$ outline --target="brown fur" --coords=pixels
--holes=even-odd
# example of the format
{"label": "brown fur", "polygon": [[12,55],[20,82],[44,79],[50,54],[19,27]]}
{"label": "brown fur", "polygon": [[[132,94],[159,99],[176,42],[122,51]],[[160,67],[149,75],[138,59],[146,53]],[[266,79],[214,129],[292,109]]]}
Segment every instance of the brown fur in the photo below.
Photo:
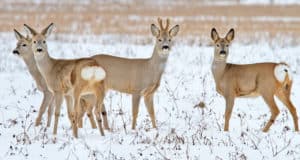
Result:
{"label": "brown fur", "polygon": [[[267,132],[272,124],[279,113],[279,110],[276,104],[274,98],[275,94],[287,107],[292,115],[294,123],[295,130],[299,132],[298,125],[298,119],[295,107],[293,105],[290,100],[290,91],[292,83],[292,80],[289,79],[287,74],[285,79],[282,83],[277,80],[274,74],[274,68],[281,63],[260,63],[243,65],[231,64],[226,62],[229,51],[229,46],[231,42],[234,38],[234,30],[232,29],[228,32],[225,38],[220,38],[216,30],[213,27],[211,34],[211,36],[214,41],[214,60],[212,66],[212,71],[216,85],[217,92],[224,96],[226,101],[225,122],[224,130],[228,132],[229,126],[229,122],[234,104],[234,99],[237,97],[245,97],[262,96],[265,101],[269,107],[271,112],[271,117],[263,130],[265,132]],[[290,86],[287,90],[286,86]],[[221,52],[225,53],[227,54],[221,54]]]}
{"label": "brown fur", "polygon": [[[97,66],[101,67],[95,60],[88,58],[84,58],[71,60],[67,60],[55,59],[49,56],[47,47],[46,42],[46,37],[50,35],[54,24],[51,24],[43,30],[40,34],[26,24],[25,27],[32,35],[32,49],[34,53],[34,57],[36,61],[38,69],[45,80],[48,87],[54,97],[56,106],[55,107],[55,121],[53,133],[56,134],[57,132],[58,120],[60,113],[62,101],[64,96],[68,97],[67,103],[69,103],[70,109],[70,115],[72,122],[73,135],[78,138],[78,129],[77,129],[80,116],[82,113],[82,107],[79,106],[81,97],[87,94],[91,94],[97,97],[97,104],[95,112],[99,128],[101,135],[104,135],[100,115],[101,111],[99,109],[102,104],[103,99],[98,97],[103,95],[105,91],[104,84],[104,80],[100,81],[95,81],[93,80],[87,81],[81,78],[81,69],[87,66],[97,65]],[[72,101],[74,100],[75,104],[73,106]]]}
{"label": "brown fur", "polygon": [[170,50],[166,51],[168,53],[164,54],[162,47],[167,45],[170,49],[172,45],[172,38],[176,35],[179,30],[179,26],[177,25],[172,28],[168,30],[169,21],[168,19],[166,27],[163,27],[161,19],[159,17],[158,21],[160,28],[156,27],[153,23],[151,26],[151,30],[154,37],[156,37],[156,42],[153,53],[151,58],[143,59],[131,59],[118,57],[107,55],[97,55],[93,57],[96,61],[104,67],[107,73],[106,81],[105,85],[107,89],[111,89],[130,94],[132,95],[132,114],[133,118],[132,125],[132,129],[135,129],[137,116],[139,109],[139,105],[141,96],[144,96],[144,100],[149,114],[151,119],[152,125],[155,129],[156,127],[155,116],[153,102],[153,97],[155,92],[160,84],[161,77],[164,71],[166,65]]}

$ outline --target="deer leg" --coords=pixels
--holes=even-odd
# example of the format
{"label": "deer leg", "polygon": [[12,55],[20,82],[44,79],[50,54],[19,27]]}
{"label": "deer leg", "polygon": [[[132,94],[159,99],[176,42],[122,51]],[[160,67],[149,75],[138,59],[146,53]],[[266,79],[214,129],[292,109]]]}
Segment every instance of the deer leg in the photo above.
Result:
{"label": "deer leg", "polygon": [[67,108],[68,117],[71,123],[72,118],[71,115],[73,113],[71,113],[73,109],[74,105],[73,106],[73,102],[74,104],[72,96],[68,95],[65,96],[65,97]]}
{"label": "deer leg", "polygon": [[55,120],[53,134],[56,135],[57,133],[58,122],[60,114],[61,107],[63,99],[63,94],[58,92],[57,91],[54,95],[55,101]]}
{"label": "deer leg", "polygon": [[81,98],[81,107],[83,110],[82,114],[79,116],[81,116],[81,120],[82,118],[83,120],[84,112],[86,112],[89,119],[91,125],[93,129],[97,128],[94,118],[92,113],[94,105],[95,105],[94,101],[90,100],[87,98]]}
{"label": "deer leg", "polygon": [[104,126],[105,129],[107,130],[111,129],[109,127],[108,121],[106,108],[103,102],[102,107],[102,108],[101,112],[103,120]]}
{"label": "deer leg", "polygon": [[52,119],[53,111],[53,110],[55,107],[54,99],[52,95],[51,94],[52,97],[50,102],[48,106],[48,116],[47,123],[47,127],[50,127]]}
{"label": "deer leg", "polygon": [[286,105],[288,109],[292,116],[294,123],[294,125],[295,131],[299,131],[298,124],[298,120],[297,113],[296,109],[290,100],[289,95],[287,94],[285,94],[281,91],[279,91],[276,95],[279,99],[280,100]]}
{"label": "deer leg", "polygon": [[279,113],[279,110],[275,102],[274,98],[272,94],[268,94],[266,95],[262,94],[262,96],[264,100],[267,104],[269,107],[271,112],[271,116],[269,121],[267,123],[263,130],[263,132],[267,132],[272,124],[273,124],[275,120]]}
{"label": "deer leg", "polygon": [[80,97],[79,104],[77,111],[78,111],[77,113],[78,119],[77,117],[78,122],[77,120],[78,125],[77,123],[78,128],[82,128],[83,126],[83,121],[84,115],[87,110],[88,105],[82,97],[81,99]]}
{"label": "deer leg", "polygon": [[140,97],[142,96],[134,94],[133,96],[132,94],[132,118],[133,116],[132,123],[132,129],[134,130],[136,127],[136,123],[137,117],[139,110]]}
{"label": "deer leg", "polygon": [[225,116],[225,120],[224,131],[228,131],[229,129],[229,122],[231,117],[234,104],[234,101],[235,97],[231,95],[227,96],[225,96],[226,103]]}
{"label": "deer leg", "polygon": [[153,98],[154,94],[152,93],[150,94],[145,96],[144,99],[145,104],[147,108],[147,110],[150,116],[153,128],[157,128],[156,125],[155,119],[155,115],[153,103]]}
{"label": "deer leg", "polygon": [[104,95],[105,97],[104,90],[102,87],[101,89],[96,92],[96,107],[94,111],[94,113],[96,116],[97,122],[99,129],[101,135],[104,136],[104,132],[102,124],[101,113],[103,105]]}
{"label": "deer leg", "polygon": [[35,126],[39,126],[41,121],[42,116],[44,113],[47,107],[51,107],[50,104],[51,106],[50,102],[51,104],[51,99],[53,98],[52,93],[48,91],[44,91],[43,94],[43,98],[42,103],[39,109],[38,117],[37,117],[35,122]]}
{"label": "deer leg", "polygon": [[78,126],[81,127],[77,124],[79,124],[80,120],[82,117],[80,115],[82,112],[81,105],[80,107],[81,90],[80,88],[76,88],[74,91],[74,103],[75,101],[74,108],[72,122],[73,136],[76,138],[78,138]]}

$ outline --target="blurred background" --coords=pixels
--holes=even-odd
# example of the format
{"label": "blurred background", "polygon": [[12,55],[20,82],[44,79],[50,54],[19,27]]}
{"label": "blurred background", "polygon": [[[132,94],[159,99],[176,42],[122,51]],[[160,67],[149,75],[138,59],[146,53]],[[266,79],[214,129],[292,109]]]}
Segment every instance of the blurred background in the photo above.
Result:
{"label": "blurred background", "polygon": [[41,29],[52,21],[56,24],[56,33],[67,34],[74,34],[97,35],[102,34],[133,35],[150,35],[150,23],[156,23],[156,17],[171,17],[171,24],[181,24],[180,37],[198,37],[200,42],[206,42],[209,38],[210,31],[212,27],[216,27],[222,35],[230,28],[235,28],[237,32],[236,38],[242,42],[248,42],[255,41],[259,38],[272,39],[281,38],[281,41],[286,41],[285,37],[290,37],[289,42],[296,45],[299,41],[300,33],[300,0],[229,0],[225,1],[215,0],[119,0],[107,0],[103,1],[91,0],[2,0],[0,3],[0,32],[10,32],[14,28],[21,29],[24,22]]}

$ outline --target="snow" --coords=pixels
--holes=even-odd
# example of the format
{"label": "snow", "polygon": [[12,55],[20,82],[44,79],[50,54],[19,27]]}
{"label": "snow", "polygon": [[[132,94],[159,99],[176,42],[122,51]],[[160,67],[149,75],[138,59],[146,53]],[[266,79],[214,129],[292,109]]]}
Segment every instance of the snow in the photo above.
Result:
{"label": "snow", "polygon": [[[294,125],[290,114],[285,106],[277,100],[276,101],[281,112],[268,133],[263,133],[262,129],[271,116],[269,110],[262,98],[236,99],[232,117],[230,121],[230,132],[223,132],[225,104],[223,97],[216,93],[213,77],[210,70],[213,54],[213,46],[184,43],[180,40],[175,38],[175,43],[170,54],[166,70],[162,78],[161,85],[155,95],[154,104],[158,129],[153,129],[143,100],[141,100],[136,130],[131,130],[131,96],[114,91],[110,91],[106,96],[105,101],[111,131],[105,131],[105,137],[100,136],[99,131],[92,129],[86,116],[84,120],[84,128],[79,130],[79,139],[73,139],[64,103],[59,122],[58,134],[55,138],[52,133],[53,119],[51,128],[46,128],[47,113],[44,114],[41,126],[35,128],[34,123],[43,95],[37,90],[34,82],[21,59],[11,53],[15,46],[16,42],[13,33],[0,33],[0,76],[0,95],[1,99],[0,106],[0,159],[300,159],[300,134],[293,131]],[[99,53],[106,53],[122,57],[141,58],[150,57],[153,49],[154,40],[149,44],[135,44],[134,40],[122,41],[116,36],[109,35],[97,36],[59,35],[59,39],[49,36],[48,48],[51,55],[58,58],[74,58],[90,56]],[[263,40],[246,44],[234,41],[229,53],[229,62],[236,63],[279,62],[284,61],[290,65],[294,80],[291,98],[297,109],[299,117],[300,95],[299,91],[300,87],[299,55],[300,45],[282,45],[281,42]],[[205,108],[195,107],[201,100],[205,103]]]}

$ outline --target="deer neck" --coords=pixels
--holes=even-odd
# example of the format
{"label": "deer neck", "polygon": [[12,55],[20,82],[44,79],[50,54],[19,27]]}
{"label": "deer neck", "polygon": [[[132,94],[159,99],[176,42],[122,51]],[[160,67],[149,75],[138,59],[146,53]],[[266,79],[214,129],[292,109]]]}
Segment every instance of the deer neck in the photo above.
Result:
{"label": "deer neck", "polygon": [[164,72],[168,58],[169,54],[163,56],[159,55],[159,50],[157,46],[158,45],[155,45],[154,50],[152,56],[149,61],[149,65],[152,66],[149,68],[153,69],[151,70],[159,74],[159,78],[163,72]]}
{"label": "deer neck", "polygon": [[39,89],[40,88],[43,86],[44,86],[43,81],[43,80],[42,76],[38,68],[35,60],[34,57],[33,53],[27,53],[25,57],[22,57],[22,58],[24,61],[29,71],[29,72],[36,82]]}
{"label": "deer neck", "polygon": [[43,76],[44,78],[45,76],[46,78],[47,74],[48,76],[54,66],[54,59],[49,56],[48,52],[42,57],[35,57],[35,60],[38,68],[40,72]]}
{"label": "deer neck", "polygon": [[22,57],[31,75],[35,77],[35,74],[36,76],[38,72],[39,74],[39,71],[37,67],[36,63],[34,59],[33,53],[29,53],[25,56],[27,57]]}
{"label": "deer neck", "polygon": [[222,77],[225,71],[227,63],[226,64],[226,59],[219,59],[215,57],[214,58],[212,65],[212,72],[216,83],[218,83]]}

